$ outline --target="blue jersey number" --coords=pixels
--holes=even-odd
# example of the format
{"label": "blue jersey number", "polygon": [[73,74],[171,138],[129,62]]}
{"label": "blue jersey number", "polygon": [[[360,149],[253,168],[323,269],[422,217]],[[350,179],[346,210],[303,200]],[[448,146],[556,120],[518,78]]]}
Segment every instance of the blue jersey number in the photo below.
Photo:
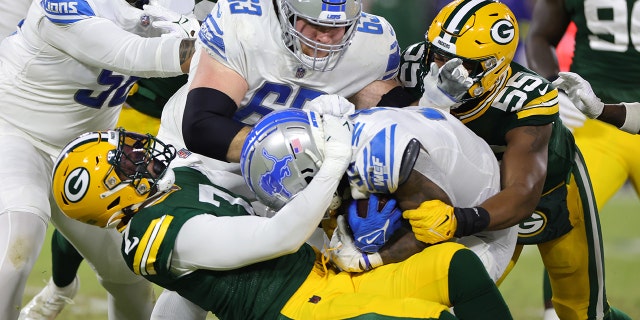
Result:
{"label": "blue jersey number", "polygon": [[358,26],[357,31],[366,33],[377,34],[381,34],[384,32],[382,24],[380,23],[380,19],[374,16],[362,13],[361,17],[360,22]]}
{"label": "blue jersey number", "polygon": [[110,86],[107,90],[100,92],[84,89],[77,91],[74,97],[75,101],[88,107],[99,109],[106,103],[108,107],[118,106],[124,103],[131,87],[138,78],[133,76],[115,75],[109,70],[102,70],[97,80],[98,84]]}
{"label": "blue jersey number", "polygon": [[259,4],[259,0],[229,0],[229,5],[231,14],[247,14],[261,16],[262,14],[262,10]]}
{"label": "blue jersey number", "polygon": [[321,91],[302,87],[295,90],[290,86],[285,84],[267,82],[257,90],[244,108],[238,110],[234,115],[234,119],[241,121],[252,115],[257,114],[263,116],[276,109],[271,106],[265,104],[264,102],[267,97],[276,97],[271,105],[278,105],[284,108],[302,108],[305,102],[326,93]]}

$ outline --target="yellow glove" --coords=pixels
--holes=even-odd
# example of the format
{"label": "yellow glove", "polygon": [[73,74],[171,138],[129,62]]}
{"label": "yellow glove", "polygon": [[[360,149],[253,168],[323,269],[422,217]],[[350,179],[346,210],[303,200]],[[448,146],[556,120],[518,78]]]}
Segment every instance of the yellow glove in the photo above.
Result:
{"label": "yellow glove", "polygon": [[433,244],[449,240],[453,237],[457,227],[457,220],[454,214],[454,207],[450,206],[439,200],[430,200],[422,203],[417,209],[403,211],[403,217],[408,220],[417,239],[428,244]]}

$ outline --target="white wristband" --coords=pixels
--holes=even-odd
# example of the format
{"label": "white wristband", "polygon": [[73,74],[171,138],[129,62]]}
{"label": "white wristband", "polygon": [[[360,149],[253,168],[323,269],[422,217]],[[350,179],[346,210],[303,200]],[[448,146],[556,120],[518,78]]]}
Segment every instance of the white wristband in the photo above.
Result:
{"label": "white wristband", "polygon": [[633,103],[620,103],[625,106],[626,110],[626,115],[624,124],[619,128],[622,130],[634,134],[640,133],[640,103],[635,102]]}

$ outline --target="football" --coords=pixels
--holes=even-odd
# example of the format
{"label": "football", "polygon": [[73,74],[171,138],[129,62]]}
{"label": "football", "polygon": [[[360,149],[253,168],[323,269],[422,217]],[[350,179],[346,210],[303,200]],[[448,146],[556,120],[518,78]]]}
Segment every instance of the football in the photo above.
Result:
{"label": "football", "polygon": [[[358,199],[356,204],[357,208],[357,212],[358,216],[362,218],[366,218],[368,213],[368,209],[369,199]],[[389,200],[392,198],[391,195],[387,194],[375,194],[377,195],[379,200],[378,205],[378,211],[381,211]]]}

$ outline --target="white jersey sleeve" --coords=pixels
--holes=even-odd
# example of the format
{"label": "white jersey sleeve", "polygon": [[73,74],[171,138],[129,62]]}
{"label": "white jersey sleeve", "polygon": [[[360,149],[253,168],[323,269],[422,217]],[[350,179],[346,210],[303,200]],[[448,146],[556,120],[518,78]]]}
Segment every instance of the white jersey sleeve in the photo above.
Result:
{"label": "white jersey sleeve", "polygon": [[169,37],[142,38],[133,32],[142,30],[141,21],[142,11],[133,7],[124,1],[113,1],[97,0],[90,3],[86,0],[71,2],[51,0],[41,4],[46,19],[42,19],[37,27],[41,34],[42,39],[52,46],[84,63],[122,73],[144,77],[168,77],[182,74],[179,58],[177,54],[181,39]]}
{"label": "white jersey sleeve", "polygon": [[[318,173],[305,189],[298,194],[272,217],[246,216],[218,217],[211,215],[199,215],[192,218],[183,225],[176,239],[171,266],[176,273],[183,274],[199,269],[222,270],[236,268],[295,252],[309,239],[316,229],[329,206],[340,181],[341,175],[321,167]],[[217,253],[208,255],[201,253],[205,251]],[[195,233],[199,237],[192,237]]]}
{"label": "white jersey sleeve", "polygon": [[0,94],[3,98],[3,106],[0,110],[0,119],[12,125],[36,146],[55,156],[67,142],[85,132],[113,128],[116,124],[120,109],[130,88],[139,76],[172,76],[181,74],[177,51],[181,39],[145,38],[126,32],[127,28],[134,30],[140,22],[139,11],[121,0],[84,0],[76,2],[67,2],[59,0],[32,1],[25,19],[15,33],[0,42]]}

